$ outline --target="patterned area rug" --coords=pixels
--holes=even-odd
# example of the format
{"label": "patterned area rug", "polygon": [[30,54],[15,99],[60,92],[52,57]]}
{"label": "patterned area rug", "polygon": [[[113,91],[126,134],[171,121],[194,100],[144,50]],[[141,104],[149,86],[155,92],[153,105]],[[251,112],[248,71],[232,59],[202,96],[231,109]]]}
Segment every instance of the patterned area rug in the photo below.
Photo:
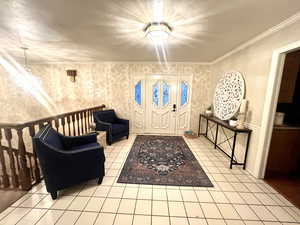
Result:
{"label": "patterned area rug", "polygon": [[207,187],[213,187],[211,182],[182,137],[178,136],[164,136],[142,135],[138,135],[136,138],[119,177],[117,182],[120,183],[141,184],[158,185],[186,186]]}

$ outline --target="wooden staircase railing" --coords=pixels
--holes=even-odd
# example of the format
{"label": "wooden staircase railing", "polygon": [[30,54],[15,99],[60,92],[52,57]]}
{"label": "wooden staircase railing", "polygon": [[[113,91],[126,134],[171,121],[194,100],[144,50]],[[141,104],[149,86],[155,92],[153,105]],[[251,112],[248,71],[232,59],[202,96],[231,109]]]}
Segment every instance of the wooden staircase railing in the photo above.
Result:
{"label": "wooden staircase railing", "polygon": [[35,184],[40,182],[42,178],[38,160],[32,146],[32,138],[35,134],[37,130],[47,124],[51,124],[57,131],[69,136],[77,136],[90,132],[90,126],[93,122],[93,112],[96,111],[103,110],[106,105],[102,105],[96,107],[75,111],[54,116],[41,119],[20,124],[6,123],[0,123],[0,189],[5,189],[9,188],[25,190],[29,190]]}

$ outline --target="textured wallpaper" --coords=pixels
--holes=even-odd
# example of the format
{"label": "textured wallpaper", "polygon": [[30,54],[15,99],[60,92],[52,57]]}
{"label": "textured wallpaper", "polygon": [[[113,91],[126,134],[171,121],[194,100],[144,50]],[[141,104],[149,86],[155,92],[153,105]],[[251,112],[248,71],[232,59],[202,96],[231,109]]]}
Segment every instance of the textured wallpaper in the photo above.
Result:
{"label": "textured wallpaper", "polygon": [[[154,63],[85,63],[63,64],[60,63],[56,64],[40,64],[31,66],[32,73],[43,93],[47,94],[44,101],[39,100],[40,92],[29,91],[13,77],[2,68],[0,68],[1,100],[1,109],[0,122],[22,122],[60,113],[76,110],[102,104],[106,104],[110,108],[114,108],[121,117],[130,118],[131,114],[131,105],[130,92],[131,76],[145,74],[167,74],[178,75],[182,74],[189,75],[193,75],[192,106],[191,113],[191,128],[196,131],[199,113],[203,111],[207,106],[211,104],[211,94],[212,82],[210,78],[210,71],[209,66],[199,64],[179,63],[171,63],[167,66]],[[66,73],[66,69],[77,69],[76,83],[72,83]]]}
{"label": "textured wallpaper", "polygon": [[[261,133],[262,119],[264,107],[266,104],[265,100],[272,58],[273,52],[290,44],[300,40],[300,21],[297,22],[288,26],[254,43],[246,48],[239,51],[234,54],[229,56],[214,64],[211,67],[212,80],[214,80],[213,90],[221,75],[227,71],[234,70],[241,72],[245,78],[246,88],[246,93],[245,97],[248,101],[248,107],[247,124],[253,131],[250,144],[249,152],[247,160],[247,170],[256,177],[260,175],[260,164],[262,159],[264,160],[266,149],[265,152],[260,152],[258,146],[265,137]],[[238,141],[238,145],[244,146],[245,145]]]}

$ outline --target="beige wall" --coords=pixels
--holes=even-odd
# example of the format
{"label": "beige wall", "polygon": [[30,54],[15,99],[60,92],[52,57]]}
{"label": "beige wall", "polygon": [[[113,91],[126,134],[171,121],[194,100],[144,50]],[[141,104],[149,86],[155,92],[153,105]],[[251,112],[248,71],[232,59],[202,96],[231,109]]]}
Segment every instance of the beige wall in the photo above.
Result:
{"label": "beige wall", "polygon": [[[49,110],[30,94],[21,87],[16,85],[16,79],[6,72],[0,66],[1,102],[0,108],[2,112],[0,118],[0,122],[21,122],[35,119],[51,115],[75,110],[96,105],[105,104],[109,107],[116,109],[119,114],[126,118],[130,118],[131,114],[130,84],[132,75],[139,74],[155,74],[159,73],[170,74],[193,74],[193,82],[191,122],[193,130],[197,131],[197,124],[199,113],[210,103],[212,83],[210,77],[209,67],[200,64],[178,63],[169,64],[167,67],[156,63],[80,63],[76,64],[49,64],[35,65],[31,66],[32,72],[40,81],[40,85],[49,97],[48,105],[50,105]],[[78,74],[75,83],[72,83],[67,76],[65,70],[68,69],[76,69]]]}
{"label": "beige wall", "polygon": [[[260,136],[260,130],[262,119],[262,115],[265,99],[267,86],[271,64],[272,54],[274,50],[285,46],[289,44],[300,40],[300,21],[299,21],[271,35],[228,57],[212,65],[211,68],[212,79],[214,79],[214,87],[216,86],[216,82],[224,72],[231,70],[236,70],[242,73],[244,76],[246,84],[246,97],[249,101],[249,113],[247,121],[253,130],[253,135],[251,140],[251,144],[249,152],[247,169],[254,175],[255,167],[259,166],[256,161],[258,140]],[[212,87],[212,92],[215,90]]]}

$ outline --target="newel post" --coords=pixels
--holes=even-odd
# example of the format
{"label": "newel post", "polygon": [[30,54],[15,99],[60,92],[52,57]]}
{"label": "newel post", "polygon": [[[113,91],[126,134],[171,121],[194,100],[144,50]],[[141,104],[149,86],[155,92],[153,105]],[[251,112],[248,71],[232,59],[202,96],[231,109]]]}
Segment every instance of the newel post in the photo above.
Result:
{"label": "newel post", "polygon": [[22,190],[28,190],[32,187],[31,182],[30,172],[28,166],[27,168],[26,151],[25,146],[23,138],[23,128],[19,128],[17,129],[18,141],[18,148],[20,155],[19,153],[20,171],[20,182]]}

